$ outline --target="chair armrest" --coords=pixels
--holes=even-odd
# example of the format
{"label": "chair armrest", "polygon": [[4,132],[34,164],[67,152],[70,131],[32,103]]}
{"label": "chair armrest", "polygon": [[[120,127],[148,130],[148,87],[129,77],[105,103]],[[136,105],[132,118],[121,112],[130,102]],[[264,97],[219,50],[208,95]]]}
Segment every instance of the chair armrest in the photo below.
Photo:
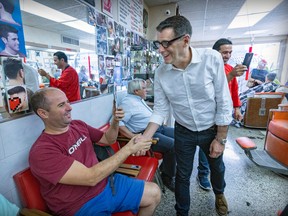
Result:
{"label": "chair armrest", "polygon": [[45,212],[35,209],[30,209],[24,208],[20,210],[20,215],[23,216],[53,216]]}
{"label": "chair armrest", "polygon": [[[119,136],[117,138],[118,143],[119,141],[128,142],[130,141],[130,139],[125,137]],[[152,144],[157,144],[159,140],[159,138],[152,138],[151,142],[152,140]]]}

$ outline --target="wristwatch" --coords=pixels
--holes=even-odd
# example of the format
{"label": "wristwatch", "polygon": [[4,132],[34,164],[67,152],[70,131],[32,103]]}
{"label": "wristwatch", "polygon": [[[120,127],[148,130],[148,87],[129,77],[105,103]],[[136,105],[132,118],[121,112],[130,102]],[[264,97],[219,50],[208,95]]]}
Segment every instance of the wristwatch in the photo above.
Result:
{"label": "wristwatch", "polygon": [[223,138],[224,139],[220,139],[216,138],[216,139],[220,144],[225,145],[227,143],[227,139]]}

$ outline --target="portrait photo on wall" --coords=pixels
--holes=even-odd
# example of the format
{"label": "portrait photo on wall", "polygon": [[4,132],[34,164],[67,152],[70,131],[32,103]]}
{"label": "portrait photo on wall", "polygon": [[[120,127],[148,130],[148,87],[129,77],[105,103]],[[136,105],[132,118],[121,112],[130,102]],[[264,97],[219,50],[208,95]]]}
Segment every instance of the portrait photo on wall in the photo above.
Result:
{"label": "portrait photo on wall", "polygon": [[96,26],[96,12],[94,8],[88,7],[87,8],[87,22],[89,25]]}
{"label": "portrait photo on wall", "polygon": [[107,42],[101,42],[103,41],[97,43],[97,53],[101,55],[106,55],[107,53]]}
{"label": "portrait photo on wall", "polygon": [[1,73],[4,88],[6,86],[24,85],[25,83],[25,75],[22,63],[22,59],[20,58],[5,57],[1,57],[2,72]]}
{"label": "portrait photo on wall", "polygon": [[112,39],[108,38],[108,50],[107,54],[110,55],[114,55],[114,48],[115,44],[114,43],[114,39]]}
{"label": "portrait photo on wall", "polygon": [[96,11],[95,13],[96,15],[96,23],[97,25],[107,27],[107,16],[106,16],[103,14]]}
{"label": "portrait photo on wall", "polygon": [[18,26],[22,26],[21,10],[20,9],[19,0],[0,0],[0,22]]}
{"label": "portrait photo on wall", "polygon": [[112,10],[112,0],[101,0],[102,6],[102,12],[106,14],[111,17],[113,17]]}
{"label": "portrait photo on wall", "polygon": [[114,25],[116,37],[124,37],[125,35],[125,30],[124,26],[121,25],[116,22],[114,22]]}
{"label": "portrait photo on wall", "polygon": [[104,56],[102,55],[98,55],[98,66],[99,76],[104,76],[105,74],[105,67]]}
{"label": "portrait photo on wall", "polygon": [[26,51],[24,37],[23,31],[22,27],[9,24],[3,23],[0,22],[0,56],[24,57],[26,56]]}
{"label": "portrait photo on wall", "polygon": [[114,57],[110,57],[109,56],[105,57],[105,65],[106,69],[112,69],[114,66]]}
{"label": "portrait photo on wall", "polygon": [[18,86],[10,86],[6,88],[6,95],[8,107],[8,112],[11,113],[15,113],[25,111],[29,109],[28,98],[26,87],[25,85],[20,85]]}
{"label": "portrait photo on wall", "polygon": [[107,38],[107,31],[106,27],[101,26],[97,25],[96,27],[97,37],[97,42],[106,42]]}
{"label": "portrait photo on wall", "polygon": [[108,31],[108,37],[110,38],[114,38],[115,36],[114,22],[113,19],[109,18],[108,19],[107,29]]}
{"label": "portrait photo on wall", "polygon": [[19,0],[0,0],[0,56],[9,56],[26,57],[26,50],[25,45],[24,34],[22,26],[22,21]]}
{"label": "portrait photo on wall", "polygon": [[131,45],[131,32],[127,30],[126,29],[126,34],[124,35],[126,35],[125,39],[128,47],[129,46]]}

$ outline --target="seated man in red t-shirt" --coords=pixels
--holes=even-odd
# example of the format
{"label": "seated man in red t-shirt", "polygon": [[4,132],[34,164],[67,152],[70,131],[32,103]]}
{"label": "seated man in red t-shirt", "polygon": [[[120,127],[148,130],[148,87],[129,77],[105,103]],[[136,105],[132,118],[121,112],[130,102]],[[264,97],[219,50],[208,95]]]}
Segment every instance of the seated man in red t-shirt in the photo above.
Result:
{"label": "seated man in red t-shirt", "polygon": [[[56,88],[44,88],[35,92],[31,99],[31,104],[34,111],[44,122],[45,128],[30,150],[29,159],[30,168],[34,176],[39,180],[41,193],[53,215],[74,215],[78,216],[83,215],[110,215],[115,212],[120,212],[129,210],[136,214],[139,210],[139,215],[152,215],[155,209],[160,202],[161,194],[159,187],[153,182],[146,182],[123,175],[115,174],[113,181],[108,176],[114,172],[125,160],[130,155],[149,150],[151,143],[150,141],[139,142],[135,144],[133,139],[116,153],[107,159],[99,162],[94,151],[92,143],[100,143],[105,145],[109,145],[115,142],[118,134],[119,122],[124,116],[124,111],[114,109],[113,118],[109,130],[104,133],[99,130],[88,125],[82,121],[78,120],[72,120],[71,115],[72,108],[64,92]],[[112,191],[113,182],[116,193],[115,195]]]}

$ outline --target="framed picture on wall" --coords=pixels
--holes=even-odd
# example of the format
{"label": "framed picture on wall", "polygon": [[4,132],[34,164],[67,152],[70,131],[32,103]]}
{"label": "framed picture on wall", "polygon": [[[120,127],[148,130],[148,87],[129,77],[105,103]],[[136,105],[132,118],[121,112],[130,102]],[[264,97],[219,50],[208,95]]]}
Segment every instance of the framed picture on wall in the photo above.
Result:
{"label": "framed picture on wall", "polygon": [[111,17],[113,17],[112,12],[112,0],[101,0],[102,6],[102,12],[107,15]]}

